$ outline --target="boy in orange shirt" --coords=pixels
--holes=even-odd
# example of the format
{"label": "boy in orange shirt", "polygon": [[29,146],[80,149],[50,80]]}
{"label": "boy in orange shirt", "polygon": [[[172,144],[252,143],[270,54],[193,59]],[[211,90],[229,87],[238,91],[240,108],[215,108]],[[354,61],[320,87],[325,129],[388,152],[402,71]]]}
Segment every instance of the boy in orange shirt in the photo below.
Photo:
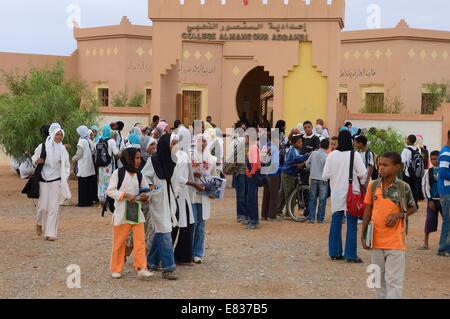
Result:
{"label": "boy in orange shirt", "polygon": [[[380,287],[377,287],[377,299],[399,299],[402,297],[405,266],[405,260],[407,225],[407,217],[418,211],[409,185],[398,179],[397,174],[402,168],[402,163],[401,156],[397,153],[389,152],[382,155],[379,162],[379,173],[381,178],[370,183],[365,198],[366,207],[364,217],[361,238],[363,249],[372,249],[372,264],[380,266]],[[373,238],[371,247],[368,247],[366,241],[366,232],[370,222],[373,222]]]}

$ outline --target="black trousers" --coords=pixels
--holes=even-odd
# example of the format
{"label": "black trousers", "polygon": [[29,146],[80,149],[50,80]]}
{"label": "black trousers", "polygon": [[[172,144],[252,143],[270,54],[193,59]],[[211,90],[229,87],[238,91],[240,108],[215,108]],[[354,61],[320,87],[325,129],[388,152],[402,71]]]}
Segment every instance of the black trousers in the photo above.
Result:
{"label": "black trousers", "polygon": [[96,177],[94,174],[93,176],[87,177],[78,177],[78,207],[91,207],[93,204],[97,195],[97,182]]}
{"label": "black trousers", "polygon": [[[193,224],[190,224],[190,219],[189,208],[187,202],[186,203],[187,227],[183,228],[175,227],[172,232],[172,240],[174,244],[175,249],[174,251],[175,261],[181,263],[191,263],[193,259]],[[176,215],[179,220],[179,213],[178,209]]]}
{"label": "black trousers", "polygon": [[418,207],[418,203],[420,199],[420,195],[421,183],[420,179],[414,178],[409,177],[404,174],[403,175],[403,180],[410,186],[412,194],[416,204],[417,209]]}

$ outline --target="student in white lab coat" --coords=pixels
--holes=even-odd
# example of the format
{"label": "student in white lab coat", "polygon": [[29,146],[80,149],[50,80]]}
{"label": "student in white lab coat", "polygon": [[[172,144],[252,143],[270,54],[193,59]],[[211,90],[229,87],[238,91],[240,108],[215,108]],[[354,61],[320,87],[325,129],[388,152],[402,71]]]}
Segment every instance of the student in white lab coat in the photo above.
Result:
{"label": "student in white lab coat", "polygon": [[176,164],[175,157],[172,153],[172,149],[176,151],[177,140],[171,138],[171,134],[165,134],[158,140],[157,151],[147,162],[142,172],[146,179],[154,185],[161,188],[160,192],[154,195],[150,201],[149,206],[155,233],[147,260],[148,266],[151,270],[157,270],[161,267],[163,271],[163,278],[169,280],[177,280],[178,276],[175,273],[176,266],[174,257],[172,237],[171,236],[173,228],[178,224],[176,216],[177,206],[176,196],[174,192],[174,184],[177,179],[174,175]]}
{"label": "student in white lab coat", "polygon": [[44,164],[42,171],[42,178],[39,184],[39,194],[37,224],[37,232],[39,236],[43,233],[46,240],[53,241],[57,239],[57,231],[60,209],[60,203],[67,199],[72,198],[68,184],[68,180],[70,173],[70,165],[69,156],[66,149],[62,143],[64,136],[64,131],[60,128],[59,124],[54,123],[50,134],[45,143],[46,155],[45,159],[41,158],[42,143],[37,147],[32,158],[34,165]]}
{"label": "student in white lab coat", "polygon": [[[146,193],[140,194],[140,189],[149,187],[146,180],[143,176],[139,185],[139,178],[140,174],[138,170],[141,163],[141,155],[139,150],[135,148],[127,148],[122,153],[121,160],[123,164],[123,168],[115,171],[111,177],[107,191],[107,195],[115,200],[115,209],[113,217],[114,231],[114,239],[111,263],[112,278],[118,279],[122,277],[122,272],[125,261],[126,245],[130,230],[133,234],[134,252],[134,265],[138,279],[146,279],[154,275],[147,270],[147,265],[145,247],[145,232],[144,228],[145,218],[141,209],[139,207],[138,218],[135,220],[127,216],[127,207],[136,203],[138,195],[140,201],[144,204],[148,202],[149,198]],[[123,174],[123,180],[119,188],[119,174]]]}
{"label": "student in white lab coat", "polygon": [[77,175],[78,181],[78,207],[91,207],[96,199],[97,182],[93,158],[94,146],[93,142],[89,140],[89,129],[85,126],[81,126],[76,130],[80,137],[77,146],[77,151],[72,160],[77,163],[78,169]]}
{"label": "student in white lab coat", "polygon": [[181,265],[191,265],[193,258],[192,254],[193,240],[194,218],[189,185],[200,191],[204,189],[198,184],[193,183],[194,178],[191,163],[191,156],[190,152],[191,146],[191,135],[188,129],[181,125],[176,129],[176,136],[178,136],[178,149],[176,153],[177,160],[177,164],[174,171],[174,175],[177,179],[174,186],[175,192],[178,195],[177,200],[178,206],[177,217],[178,223],[172,232],[172,238],[175,248],[175,261]]}
{"label": "student in white lab coat", "polygon": [[[207,196],[202,195],[201,192],[193,191],[192,196],[193,209],[195,221],[193,251],[194,263],[201,264],[204,256],[205,226],[205,221],[209,219],[211,215],[211,199]],[[203,134],[201,135],[197,135],[192,164],[194,175],[194,182],[200,184],[202,183],[201,178],[213,176],[217,176],[217,170],[216,168],[217,158],[210,153],[210,149],[208,147],[208,134]]]}

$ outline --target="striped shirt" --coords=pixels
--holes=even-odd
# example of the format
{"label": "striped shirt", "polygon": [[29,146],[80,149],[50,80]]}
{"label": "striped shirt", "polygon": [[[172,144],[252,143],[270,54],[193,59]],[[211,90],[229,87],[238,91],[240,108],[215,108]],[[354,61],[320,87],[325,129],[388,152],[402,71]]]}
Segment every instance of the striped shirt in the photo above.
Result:
{"label": "striped shirt", "polygon": [[450,195],[450,148],[449,146],[445,146],[441,151],[439,155],[439,160],[438,183],[438,187],[439,195]]}

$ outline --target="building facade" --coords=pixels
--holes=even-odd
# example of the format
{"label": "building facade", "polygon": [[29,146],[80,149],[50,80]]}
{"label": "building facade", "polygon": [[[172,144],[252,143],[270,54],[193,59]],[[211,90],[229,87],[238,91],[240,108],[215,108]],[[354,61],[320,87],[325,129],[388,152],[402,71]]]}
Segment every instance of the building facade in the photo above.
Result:
{"label": "building facade", "polygon": [[[347,117],[346,112],[358,113],[385,108],[397,108],[401,114],[419,114],[425,112],[429,83],[445,83],[450,80],[450,32],[412,29],[403,20],[394,28],[343,32],[345,17],[345,0],[283,1],[250,1],[245,6],[241,0],[161,0],[149,2],[149,16],[153,26],[136,26],[124,17],[119,25],[91,28],[74,28],[74,36],[77,41],[77,48],[71,56],[49,56],[0,53],[0,69],[27,69],[30,64],[37,66],[49,65],[59,60],[64,61],[68,76],[82,78],[99,98],[102,116],[105,120],[124,119],[129,124],[138,122],[147,123],[152,115],[157,114],[170,122],[180,118],[186,125],[196,119],[212,116],[214,122],[223,128],[230,127],[241,117],[254,121],[286,119],[288,128],[306,120],[324,119],[333,133]],[[137,107],[118,103],[119,97],[125,95],[143,99]]]}

